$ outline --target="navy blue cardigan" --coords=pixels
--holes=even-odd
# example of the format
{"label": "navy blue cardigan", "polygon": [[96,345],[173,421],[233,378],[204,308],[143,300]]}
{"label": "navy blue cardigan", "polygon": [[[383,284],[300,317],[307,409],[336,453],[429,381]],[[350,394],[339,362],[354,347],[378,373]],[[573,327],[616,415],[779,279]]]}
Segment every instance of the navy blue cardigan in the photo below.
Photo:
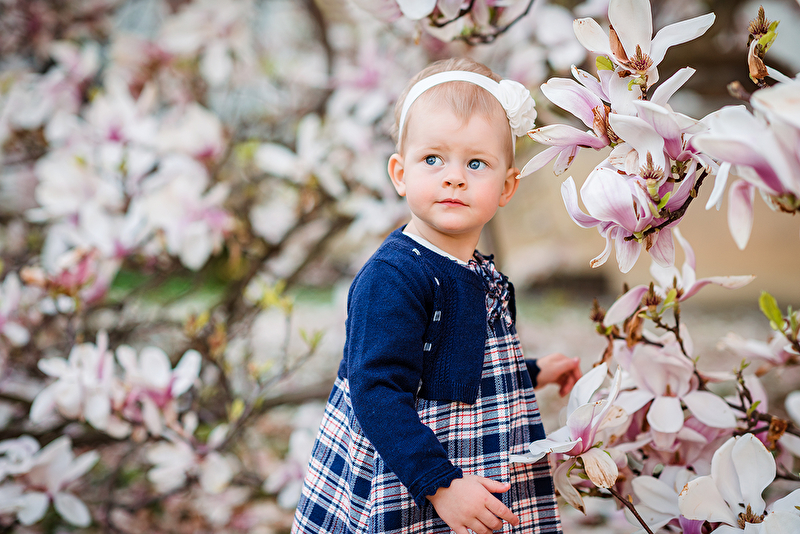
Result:
{"label": "navy blue cardigan", "polygon": [[[421,423],[415,407],[415,397],[474,404],[479,392],[487,331],[484,282],[481,277],[458,263],[428,249],[402,233],[402,228],[393,231],[356,276],[349,290],[346,326],[347,337],[338,376],[348,379],[354,413],[365,434],[387,465],[405,486],[419,506],[440,487],[448,487],[453,479],[463,476],[461,470],[450,462],[444,449],[431,429]],[[534,385],[539,368],[532,360],[526,362]],[[509,309],[514,313],[513,285]]]}

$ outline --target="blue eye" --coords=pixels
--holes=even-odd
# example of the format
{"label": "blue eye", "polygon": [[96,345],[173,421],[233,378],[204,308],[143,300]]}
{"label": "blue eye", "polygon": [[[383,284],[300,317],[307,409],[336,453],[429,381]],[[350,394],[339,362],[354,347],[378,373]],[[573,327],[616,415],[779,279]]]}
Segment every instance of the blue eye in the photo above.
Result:
{"label": "blue eye", "polygon": [[432,166],[438,165],[442,165],[443,163],[442,159],[440,157],[432,155],[428,155],[425,159],[426,164]]}
{"label": "blue eye", "polygon": [[476,159],[472,159],[468,164],[468,168],[471,170],[482,170],[486,167],[486,163]]}

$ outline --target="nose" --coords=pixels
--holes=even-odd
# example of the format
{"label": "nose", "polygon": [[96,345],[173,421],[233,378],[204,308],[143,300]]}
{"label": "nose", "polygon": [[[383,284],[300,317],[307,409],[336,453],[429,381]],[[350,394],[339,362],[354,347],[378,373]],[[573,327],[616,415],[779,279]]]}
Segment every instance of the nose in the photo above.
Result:
{"label": "nose", "polygon": [[458,189],[466,187],[466,180],[463,174],[460,170],[452,170],[446,174],[443,181],[443,187],[454,187]]}

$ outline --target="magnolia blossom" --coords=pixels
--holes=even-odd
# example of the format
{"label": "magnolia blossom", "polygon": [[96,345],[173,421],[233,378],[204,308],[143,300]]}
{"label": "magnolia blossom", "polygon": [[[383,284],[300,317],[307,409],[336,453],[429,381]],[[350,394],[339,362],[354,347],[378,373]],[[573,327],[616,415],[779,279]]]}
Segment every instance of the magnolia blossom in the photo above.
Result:
{"label": "magnolia blossom", "polygon": [[589,214],[584,213],[578,205],[576,187],[571,176],[561,186],[562,197],[569,214],[575,223],[584,228],[596,227],[598,231],[606,240],[606,245],[603,251],[589,263],[593,267],[598,267],[608,260],[613,242],[620,271],[627,272],[633,267],[641,251],[643,240],[654,261],[669,265],[675,259],[671,233],[669,228],[648,235],[646,239],[642,237],[644,231],[651,228],[655,217],[650,207],[652,201],[647,192],[637,185],[637,181],[621,175],[612,167],[600,165],[591,172],[581,188],[581,198]]}
{"label": "magnolia blossom", "polygon": [[[636,510],[649,526],[654,533],[669,523],[678,523],[686,534],[693,532],[698,532],[702,522],[694,520],[694,525],[686,524],[692,521],[682,517],[678,505],[679,494],[687,482],[697,476],[696,472],[681,466],[668,465],[664,467],[658,477],[643,475],[635,477],[631,482],[632,489],[639,501],[635,506]],[[638,525],[638,521],[626,508],[626,517],[631,524]]]}
{"label": "magnolia blossom", "polygon": [[[672,232],[684,251],[684,262],[680,272],[675,266],[664,267],[653,261],[650,268],[651,274],[656,282],[653,287],[655,293],[665,300],[672,289],[676,290],[675,300],[680,301],[688,299],[708,284],[715,284],[728,289],[737,289],[751,282],[755,277],[751,275],[737,276],[720,276],[697,279],[695,270],[696,262],[694,251],[689,243],[682,235],[679,229],[675,228]],[[638,310],[643,310],[642,299],[649,290],[649,285],[637,285],[616,300],[608,310],[604,318],[604,325],[610,325],[620,323]]]}
{"label": "magnolia blossom", "polygon": [[29,219],[38,222],[65,217],[80,217],[83,210],[88,206],[95,205],[110,211],[120,211],[124,202],[124,194],[122,186],[116,175],[103,172],[103,166],[99,160],[100,155],[90,143],[75,143],[74,145],[50,152],[38,160],[35,167],[36,176],[39,181],[35,193],[39,208],[29,210],[27,214]]}
{"label": "magnolia blossom", "polygon": [[124,392],[114,374],[113,354],[108,350],[108,335],[104,332],[100,332],[97,337],[97,344],[85,343],[74,345],[67,360],[61,357],[44,358],[37,363],[41,371],[57,380],[46,387],[37,395],[32,404],[29,417],[33,423],[39,423],[55,411],[70,419],[84,419],[94,427],[117,437],[123,437],[129,433],[129,425],[113,414],[113,406],[119,403]]}
{"label": "magnolia blossom", "polygon": [[714,428],[734,428],[737,423],[735,412],[717,395],[707,391],[698,390],[698,381],[693,364],[690,358],[693,352],[691,339],[685,329],[681,332],[683,347],[672,332],[668,332],[653,344],[638,344],[634,347],[629,360],[621,362],[635,384],[636,389],[621,391],[616,403],[631,415],[649,404],[646,417],[654,444],[659,448],[669,449],[684,428],[684,404],[701,423]]}
{"label": "magnolia blossom", "polygon": [[320,185],[330,194],[335,197],[342,197],[347,190],[335,168],[328,159],[333,149],[331,140],[326,137],[322,121],[318,115],[312,114],[301,119],[297,130],[296,153],[281,144],[273,143],[264,143],[257,150],[255,154],[255,163],[264,171],[275,176],[289,179],[297,184],[307,185],[313,179],[318,180]]}
{"label": "magnolia blossom", "polygon": [[199,55],[199,67],[201,75],[211,86],[221,86],[230,80],[237,64],[248,68],[255,65],[250,27],[250,23],[255,14],[252,0],[232,0],[220,3],[213,0],[199,0],[185,5],[179,13],[167,19],[162,29],[159,43],[167,52],[182,56],[190,56]]}
{"label": "magnolia blossom", "polygon": [[196,350],[187,350],[173,370],[167,353],[157,347],[149,346],[142,349],[138,354],[131,346],[123,345],[116,349],[116,358],[124,372],[123,380],[126,391],[120,409],[125,418],[136,423],[142,423],[154,437],[163,434],[165,424],[172,426],[176,422],[178,408],[175,401],[179,396],[189,390],[199,375],[202,357]]}
{"label": "magnolia blossom", "polygon": [[753,203],[755,191],[760,191],[774,208],[792,213],[800,209],[800,128],[800,80],[793,80],[754,92],[751,102],[757,114],[753,115],[742,106],[725,107],[707,117],[708,133],[696,136],[691,142],[693,146],[723,163],[715,179],[715,185],[706,207],[720,206],[730,171],[740,177],[729,189],[728,221],[731,234],[738,247],[743,250],[749,239],[753,221]]}
{"label": "magnolia blossom", "polygon": [[[154,465],[148,472],[148,479],[154,484],[157,491],[161,493],[167,493],[184,485],[188,476],[193,475],[199,476],[200,486],[207,494],[218,494],[224,491],[238,470],[238,464],[232,456],[223,454],[214,449],[224,441],[227,430],[227,426],[221,425],[212,430],[204,451],[195,450],[187,441],[167,433],[166,437],[170,440],[156,443],[149,447],[146,454],[148,461]],[[192,434],[197,423],[190,423],[185,433]]]}
{"label": "magnolia blossom", "polygon": [[136,199],[130,210],[141,210],[147,230],[155,234],[158,242],[158,234],[162,235],[167,253],[178,256],[185,266],[193,270],[199,270],[205,263],[211,254],[221,248],[224,235],[231,227],[232,219],[222,205],[228,194],[228,184],[218,183],[209,189],[209,178],[206,169],[195,160],[185,156],[172,155],[163,159],[157,172],[149,177],[143,187],[142,196]]}
{"label": "magnolia blossom", "polygon": [[571,458],[559,466],[554,473],[554,481],[557,489],[572,506],[583,511],[583,502],[581,496],[569,481],[568,476],[570,471],[580,459],[588,477],[596,486],[606,488],[614,485],[619,472],[616,460],[609,451],[598,446],[598,432],[609,426],[618,426],[627,416],[623,410],[613,404],[621,386],[621,368],[616,372],[612,386],[606,398],[595,401],[590,401],[595,392],[604,381],[608,371],[607,363],[602,363],[581,377],[575,385],[570,395],[567,407],[567,422],[565,426],[554,432],[547,438],[531,443],[528,455],[510,455],[511,462],[533,463],[549,453],[561,453]]}
{"label": "magnolia blossom", "polygon": [[619,68],[631,71],[641,79],[641,84],[646,89],[658,81],[658,65],[663,59],[669,47],[687,42],[701,36],[714,23],[715,15],[711,13],[664,27],[653,36],[652,14],[649,0],[610,0],[608,7],[608,17],[611,24],[610,35],[606,33],[596,21],[590,18],[577,19],[574,23],[575,33],[581,43],[590,51],[608,56]]}
{"label": "magnolia blossom", "polygon": [[752,433],[731,438],[714,453],[710,475],[698,477],[688,482],[680,493],[678,505],[681,514],[687,518],[721,524],[712,532],[716,534],[734,534],[740,531],[755,534],[787,533],[800,531],[800,513],[796,507],[800,505],[800,490],[796,490],[775,502],[768,508],[762,496],[764,491],[774,479],[776,474],[775,460],[765,446]]}
{"label": "magnolia blossom", "polygon": [[89,41],[82,48],[68,41],[60,41],[50,44],[50,54],[55,63],[44,75],[27,75],[11,89],[7,105],[8,121],[16,127],[33,130],[48,123],[56,116],[76,113],[80,107],[84,86],[96,73],[100,65],[100,49],[97,43]]}
{"label": "magnolia blossom", "polygon": [[30,335],[28,331],[19,321],[17,317],[17,313],[22,295],[22,286],[16,273],[12,272],[7,274],[0,287],[0,333],[14,346],[23,346],[27,344],[30,339]]}
{"label": "magnolia blossom", "polygon": [[729,332],[719,341],[718,346],[728,350],[740,357],[749,361],[758,360],[763,360],[772,365],[781,365],[799,360],[800,356],[783,333],[772,331],[768,341],[763,341],[745,338],[733,332]]}
{"label": "magnolia blossom", "polygon": [[[15,513],[19,521],[25,525],[30,525],[39,521],[45,514],[51,502],[59,515],[74,526],[87,527],[91,522],[91,514],[85,504],[77,497],[66,490],[69,485],[87,472],[99,460],[99,454],[95,451],[89,451],[75,458],[70,438],[66,436],[61,436],[40,450],[36,441],[28,437],[21,438],[10,446],[24,449],[24,467],[14,470],[15,482],[0,486],[0,513]],[[9,452],[8,442],[2,442],[0,446],[0,451]]]}
{"label": "magnolia blossom", "polygon": [[185,106],[175,106],[162,122],[156,140],[160,153],[169,154],[174,152],[187,154],[201,161],[215,162],[223,153],[227,144],[222,123],[217,115],[196,103],[192,103]]}
{"label": "magnolia blossom", "polygon": [[[636,115],[637,109],[634,104],[642,99],[642,92],[638,85],[629,86],[628,79],[608,69],[598,69],[598,78],[573,66],[572,73],[576,81],[554,77],[540,87],[550,101],[572,114],[592,130],[586,131],[560,124],[548,125],[533,130],[528,134],[533,140],[550,147],[533,157],[523,168],[521,175],[525,176],[538,170],[555,158],[554,171],[556,175],[563,173],[569,166],[580,148],[588,147],[599,149],[619,143],[620,137],[609,122],[611,114]],[[656,89],[650,101],[653,105],[666,106],[667,101],[688,79],[695,70],[686,68],[680,70]]]}

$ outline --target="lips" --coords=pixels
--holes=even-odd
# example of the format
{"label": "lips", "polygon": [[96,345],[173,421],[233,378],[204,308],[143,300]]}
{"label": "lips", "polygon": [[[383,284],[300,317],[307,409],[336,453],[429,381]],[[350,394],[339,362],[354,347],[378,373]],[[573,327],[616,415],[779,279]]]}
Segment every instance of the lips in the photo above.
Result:
{"label": "lips", "polygon": [[444,205],[461,206],[466,206],[466,204],[462,201],[458,199],[452,198],[449,198],[441,200],[440,199],[439,203]]}

